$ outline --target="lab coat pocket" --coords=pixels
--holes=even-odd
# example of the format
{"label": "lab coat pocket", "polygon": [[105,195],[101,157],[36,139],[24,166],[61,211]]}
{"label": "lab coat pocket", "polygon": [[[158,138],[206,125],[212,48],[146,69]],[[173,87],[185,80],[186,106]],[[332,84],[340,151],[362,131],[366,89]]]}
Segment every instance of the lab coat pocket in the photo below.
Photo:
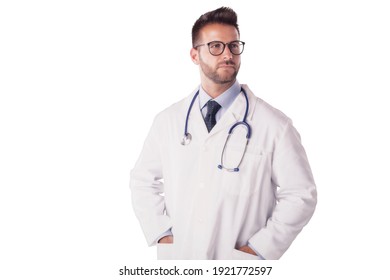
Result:
{"label": "lab coat pocket", "polygon": [[232,254],[232,259],[235,260],[260,260],[260,258],[258,256],[247,253],[244,252],[236,249],[233,249]]}
{"label": "lab coat pocket", "polygon": [[223,181],[226,192],[232,195],[249,196],[258,191],[260,186],[261,179],[264,174],[262,169],[264,166],[264,153],[249,146],[244,151],[242,147],[237,148],[231,145],[224,155],[224,166],[231,168],[235,168],[238,164],[239,171],[229,171],[225,169],[222,170]]}
{"label": "lab coat pocket", "polygon": [[174,256],[174,244],[172,243],[157,243],[157,259],[160,260],[171,260],[175,259]]}

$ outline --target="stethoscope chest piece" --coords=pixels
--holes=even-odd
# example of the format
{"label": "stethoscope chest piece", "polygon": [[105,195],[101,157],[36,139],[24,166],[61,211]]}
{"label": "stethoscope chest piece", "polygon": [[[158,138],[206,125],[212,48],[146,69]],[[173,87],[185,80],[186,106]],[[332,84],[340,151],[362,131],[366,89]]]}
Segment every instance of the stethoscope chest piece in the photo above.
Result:
{"label": "stethoscope chest piece", "polygon": [[183,146],[187,145],[191,142],[192,138],[192,137],[190,133],[186,133],[188,134],[185,134],[181,142],[181,143]]}

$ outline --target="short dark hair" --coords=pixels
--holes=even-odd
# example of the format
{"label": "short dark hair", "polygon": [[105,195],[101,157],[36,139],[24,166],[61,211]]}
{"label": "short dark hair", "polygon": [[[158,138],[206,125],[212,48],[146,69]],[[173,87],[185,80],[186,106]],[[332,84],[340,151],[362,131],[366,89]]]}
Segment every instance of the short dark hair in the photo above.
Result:
{"label": "short dark hair", "polygon": [[204,14],[197,20],[193,26],[192,31],[192,44],[195,48],[195,44],[198,39],[200,31],[202,28],[209,24],[216,23],[224,24],[234,26],[239,34],[240,34],[237,22],[237,15],[233,9],[226,7],[221,7],[221,8],[208,12]]}

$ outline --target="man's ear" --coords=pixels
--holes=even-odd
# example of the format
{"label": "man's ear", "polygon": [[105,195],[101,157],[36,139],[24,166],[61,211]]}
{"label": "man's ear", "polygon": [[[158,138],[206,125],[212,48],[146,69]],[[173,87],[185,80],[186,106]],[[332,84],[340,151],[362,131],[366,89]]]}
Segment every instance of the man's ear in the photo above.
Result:
{"label": "man's ear", "polygon": [[192,60],[194,64],[199,65],[199,54],[197,49],[193,48],[190,51],[190,55]]}

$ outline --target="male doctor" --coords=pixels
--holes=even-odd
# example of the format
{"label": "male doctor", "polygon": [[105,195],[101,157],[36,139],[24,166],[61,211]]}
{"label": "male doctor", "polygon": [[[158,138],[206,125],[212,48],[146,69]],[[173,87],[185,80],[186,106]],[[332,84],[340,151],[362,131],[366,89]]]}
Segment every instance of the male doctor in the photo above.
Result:
{"label": "male doctor", "polygon": [[[288,117],[253,94],[248,86],[239,84],[236,79],[240,66],[245,43],[241,41],[236,14],[232,9],[223,7],[200,16],[192,28],[192,48],[190,53],[193,63],[199,66],[201,85],[187,97],[158,114],[145,141],[142,152],[131,174],[130,184],[134,209],[149,245],[157,245],[157,259],[279,259],[310,219],[316,206],[316,188],[308,161],[299,136]],[[229,130],[233,130],[228,140]]]}

